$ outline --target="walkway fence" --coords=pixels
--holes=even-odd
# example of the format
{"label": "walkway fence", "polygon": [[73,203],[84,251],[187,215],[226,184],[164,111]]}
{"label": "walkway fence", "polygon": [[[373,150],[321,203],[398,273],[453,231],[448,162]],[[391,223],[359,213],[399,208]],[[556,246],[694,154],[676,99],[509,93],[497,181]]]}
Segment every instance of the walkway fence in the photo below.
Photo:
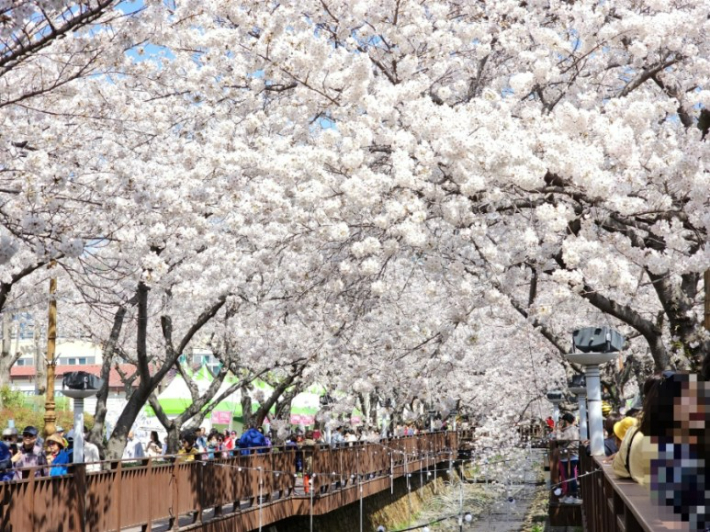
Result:
{"label": "walkway fence", "polygon": [[688,531],[687,525],[681,521],[680,517],[660,508],[652,502],[649,489],[638,484],[631,480],[617,478],[610,465],[603,461],[605,457],[590,457],[582,445],[579,449],[579,481],[582,504],[566,504],[563,500],[565,495],[564,490],[556,491],[556,487],[562,487],[565,477],[570,477],[561,469],[559,448],[567,446],[570,442],[550,440],[549,444],[550,492],[549,512],[550,524],[554,526],[583,526],[584,532],[651,532]]}
{"label": "walkway fence", "polygon": [[[435,432],[416,436],[384,440],[379,443],[358,443],[334,448],[319,446],[298,449],[291,446],[247,450],[248,454],[202,461],[180,462],[173,457],[135,461],[109,461],[99,463],[101,471],[87,473],[87,464],[71,465],[68,474],[61,477],[35,477],[36,468],[27,469],[28,479],[0,484],[0,530],[10,532],[41,531],[45,532],[110,531],[133,528],[149,531],[159,522],[168,524],[171,529],[248,531],[256,529],[292,516],[320,515],[381,491],[390,489],[395,479],[457,459],[458,438],[455,432]],[[298,461],[312,477],[312,488],[306,493],[297,470]]]}
{"label": "walkway fence", "polygon": [[689,531],[688,524],[681,521],[679,515],[672,515],[669,510],[660,508],[652,502],[649,489],[629,479],[620,479],[616,477],[610,465],[602,461],[604,457],[591,457],[581,450],[580,454],[581,474],[585,474],[580,480],[583,502],[583,519],[585,532],[650,532]]}

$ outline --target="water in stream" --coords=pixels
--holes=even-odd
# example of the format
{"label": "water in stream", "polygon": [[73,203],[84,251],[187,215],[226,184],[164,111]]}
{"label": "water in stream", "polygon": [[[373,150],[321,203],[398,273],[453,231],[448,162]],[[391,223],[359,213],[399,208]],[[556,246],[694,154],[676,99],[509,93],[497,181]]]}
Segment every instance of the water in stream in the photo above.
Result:
{"label": "water in stream", "polygon": [[463,530],[467,532],[519,532],[535,496],[542,488],[542,454],[534,450],[524,449],[512,449],[503,456],[480,463],[464,463],[464,481],[462,483],[457,476],[446,486],[446,490],[430,502],[410,527],[427,524],[430,530],[442,532],[451,531],[459,531],[459,516],[469,512],[472,518],[470,522],[464,522]]}

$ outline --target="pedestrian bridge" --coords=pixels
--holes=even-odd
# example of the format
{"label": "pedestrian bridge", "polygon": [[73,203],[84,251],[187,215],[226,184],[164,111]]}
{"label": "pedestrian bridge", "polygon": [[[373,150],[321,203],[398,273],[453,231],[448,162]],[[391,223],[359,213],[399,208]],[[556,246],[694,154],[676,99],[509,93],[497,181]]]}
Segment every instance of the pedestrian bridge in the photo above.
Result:
{"label": "pedestrian bridge", "polygon": [[[249,454],[201,461],[177,462],[174,457],[136,461],[108,461],[100,463],[101,471],[88,473],[86,464],[71,465],[68,475],[60,477],[30,477],[25,480],[0,484],[0,532],[75,532],[192,530],[210,532],[229,532],[257,530],[290,517],[319,516],[357,502],[363,498],[393,489],[395,480],[417,475],[420,485],[436,478],[437,471],[461,464],[457,459],[459,447],[470,453],[470,433],[434,432],[415,436],[383,440],[379,443],[356,443],[336,448],[322,447],[305,448],[281,447],[248,450]],[[582,505],[564,505],[551,489],[550,496],[550,521],[552,525],[582,526],[585,532],[665,532],[690,530],[678,517],[653,505],[646,489],[630,481],[617,479],[604,462],[580,452]],[[297,454],[311,463],[312,487],[308,491],[296,469]],[[557,484],[557,442],[552,441],[549,450],[551,485]]]}
{"label": "pedestrian bridge", "polygon": [[[87,473],[85,464],[72,465],[67,476],[48,478],[31,476],[26,480],[0,484],[0,529],[4,532],[54,532],[134,530],[163,530],[244,531],[255,530],[293,516],[318,516],[356,502],[360,499],[392,488],[395,480],[415,473],[432,478],[436,475],[436,464],[444,462],[452,464],[457,457],[458,435],[454,432],[435,432],[415,436],[384,440],[379,443],[357,443],[336,448],[322,447],[307,448],[281,447],[248,450],[249,454],[203,461],[179,462],[172,457],[156,460],[101,462],[101,471]],[[307,491],[296,469],[297,452],[312,463],[312,487]]]}

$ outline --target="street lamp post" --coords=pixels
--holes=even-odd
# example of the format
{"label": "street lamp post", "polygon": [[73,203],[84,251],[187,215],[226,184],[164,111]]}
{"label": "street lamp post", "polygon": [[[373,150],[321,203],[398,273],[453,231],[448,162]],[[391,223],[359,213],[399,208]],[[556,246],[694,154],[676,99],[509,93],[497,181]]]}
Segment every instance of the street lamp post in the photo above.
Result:
{"label": "street lamp post", "polygon": [[[326,420],[325,424],[326,434],[326,441],[327,445],[331,445],[331,425],[330,420]],[[331,400],[330,396],[326,392],[326,394],[319,397],[319,401],[322,407],[326,407],[330,404]]]}
{"label": "street lamp post", "polygon": [[557,433],[560,414],[559,405],[563,399],[563,393],[559,390],[552,390],[547,393],[547,397],[549,401],[553,404],[553,413],[554,429]]}
{"label": "street lamp post", "polygon": [[569,390],[577,396],[579,411],[579,422],[580,440],[588,440],[587,406],[586,403],[587,388],[586,390],[586,380],[584,375],[574,375],[569,385]]}
{"label": "street lamp post", "polygon": [[[55,390],[55,371],[56,361],[55,357],[56,341],[57,311],[56,295],[57,285],[57,279],[55,275],[50,278],[49,295],[48,326],[47,331],[46,386],[45,414],[44,419],[45,423],[44,428],[45,437],[52,435],[56,431]],[[52,268],[57,264],[53,260],[48,267]]]}
{"label": "street lamp post", "polygon": [[89,373],[81,371],[67,373],[63,378],[62,387],[62,391],[64,395],[74,400],[74,440],[73,463],[84,463],[84,434],[83,430],[84,424],[84,399],[94,395],[98,392],[103,382],[101,379]]}
{"label": "street lamp post", "polygon": [[615,359],[623,347],[624,337],[619,333],[607,327],[589,327],[573,331],[573,349],[578,349],[582,353],[574,352],[567,354],[567,358],[571,362],[584,365],[586,382],[589,423],[589,436],[592,456],[604,456],[604,441],[601,399],[600,365]]}

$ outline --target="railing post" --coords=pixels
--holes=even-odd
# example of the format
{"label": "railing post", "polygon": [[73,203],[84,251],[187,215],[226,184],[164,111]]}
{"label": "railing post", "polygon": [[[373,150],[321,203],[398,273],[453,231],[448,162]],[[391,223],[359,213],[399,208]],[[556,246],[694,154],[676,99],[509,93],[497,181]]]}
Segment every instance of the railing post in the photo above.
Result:
{"label": "railing post", "polygon": [[73,477],[77,500],[77,509],[79,516],[79,531],[84,532],[86,529],[86,469],[86,463],[80,463],[78,464],[74,464],[74,473]]}
{"label": "railing post", "polygon": [[37,468],[30,469],[29,479],[28,492],[30,498],[29,507],[30,525],[33,529],[37,529],[35,522],[36,522],[35,511],[35,479]]}
{"label": "railing post", "polygon": [[115,471],[114,482],[115,498],[116,502],[116,513],[117,517],[116,526],[117,530],[121,530],[121,495],[122,491],[121,487],[122,481],[122,461],[119,460],[116,467]]}
{"label": "railing post", "polygon": [[193,523],[199,522],[202,523],[204,508],[205,505],[204,500],[204,474],[205,462],[201,460],[199,461],[196,460],[191,463],[191,467],[197,467],[198,469],[199,487],[198,508],[193,517]]}
{"label": "railing post", "polygon": [[[151,532],[152,528],[152,489],[148,489],[146,494],[147,500],[148,509],[147,522],[143,528],[143,532]],[[147,466],[147,484],[149,487],[153,486],[153,458],[149,456]]]}
{"label": "railing post", "polygon": [[178,509],[179,501],[178,474],[179,461],[176,456],[173,466],[172,480],[173,486],[172,494],[173,504],[172,503],[173,515],[169,528],[175,530],[179,530],[179,507]]}

